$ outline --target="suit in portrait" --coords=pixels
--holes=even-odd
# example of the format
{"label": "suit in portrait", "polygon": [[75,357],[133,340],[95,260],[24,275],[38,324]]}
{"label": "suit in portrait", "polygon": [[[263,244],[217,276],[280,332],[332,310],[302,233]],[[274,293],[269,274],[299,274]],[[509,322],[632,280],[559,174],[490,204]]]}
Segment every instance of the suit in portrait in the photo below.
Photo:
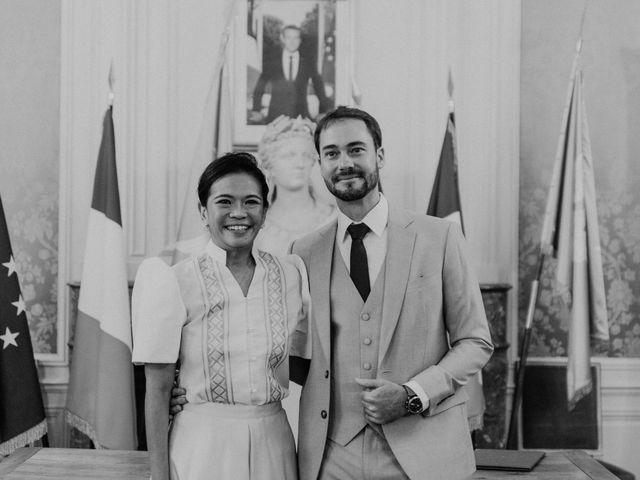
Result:
{"label": "suit in portrait", "polygon": [[311,362],[292,357],[292,378],[304,383],[301,397],[298,456],[300,480],[315,480],[321,468],[327,437],[342,445],[347,443],[365,427],[359,388],[353,378],[378,378],[401,384],[411,380],[417,381],[429,398],[429,408],[420,414],[406,415],[384,425],[370,425],[383,434],[399,464],[410,479],[456,480],[469,477],[475,468],[465,403],[468,397],[461,386],[489,360],[493,349],[478,283],[464,252],[464,241],[458,225],[441,219],[389,208],[388,238],[386,258],[365,302],[357,292],[336,244],[337,220],[295,242],[291,251],[301,256],[307,268],[312,301],[312,318],[308,334]]}
{"label": "suit in portrait", "polygon": [[253,93],[253,111],[259,112],[262,107],[262,97],[268,85],[270,86],[271,96],[265,123],[269,123],[280,115],[284,115],[295,118],[299,115],[306,118],[310,118],[307,97],[308,82],[311,80],[315,94],[319,102],[319,113],[325,112],[332,107],[330,99],[326,96],[323,79],[312,62],[303,56],[299,56],[299,65],[297,73],[294,79],[288,81],[281,58],[282,54],[274,57],[272,61],[266,63],[263,71],[259,77]]}

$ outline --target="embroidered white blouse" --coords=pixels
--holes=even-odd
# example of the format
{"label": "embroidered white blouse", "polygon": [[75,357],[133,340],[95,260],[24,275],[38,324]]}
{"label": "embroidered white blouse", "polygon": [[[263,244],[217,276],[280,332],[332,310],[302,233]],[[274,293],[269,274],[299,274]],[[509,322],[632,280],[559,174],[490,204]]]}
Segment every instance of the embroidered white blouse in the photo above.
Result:
{"label": "embroidered white blouse", "polygon": [[159,258],[146,259],[139,268],[134,285],[132,303],[133,337],[133,363],[180,363],[179,384],[186,389],[188,401],[193,403],[210,402],[259,405],[281,400],[289,394],[288,353],[310,359],[310,340],[306,336],[309,307],[308,281],[304,264],[297,255],[277,256],[254,249],[255,271],[246,298],[226,264],[226,252],[209,241],[205,252],[170,267]]}

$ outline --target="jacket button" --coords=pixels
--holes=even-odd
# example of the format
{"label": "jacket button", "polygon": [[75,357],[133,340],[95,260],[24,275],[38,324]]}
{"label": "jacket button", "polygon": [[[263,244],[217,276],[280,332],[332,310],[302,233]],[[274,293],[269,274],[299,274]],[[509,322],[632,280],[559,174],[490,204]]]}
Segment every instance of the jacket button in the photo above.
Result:
{"label": "jacket button", "polygon": [[327,370],[325,370],[324,376],[325,378],[329,378],[329,371]]}
{"label": "jacket button", "polygon": [[321,413],[321,417],[322,419],[326,419],[327,417],[327,412],[326,410],[322,410]]}

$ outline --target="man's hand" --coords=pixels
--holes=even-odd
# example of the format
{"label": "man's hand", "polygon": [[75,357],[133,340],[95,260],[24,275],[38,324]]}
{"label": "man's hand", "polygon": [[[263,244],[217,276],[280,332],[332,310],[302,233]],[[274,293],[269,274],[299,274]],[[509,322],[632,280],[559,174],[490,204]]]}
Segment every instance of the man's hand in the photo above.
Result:
{"label": "man's hand", "polygon": [[356,382],[365,389],[361,395],[365,418],[368,422],[382,425],[393,421],[407,414],[407,412],[404,406],[407,395],[403,386],[383,379],[363,379],[355,378]]}
{"label": "man's hand", "polygon": [[188,402],[186,398],[186,390],[178,386],[174,386],[171,391],[170,406],[170,414],[175,415],[183,410],[183,406]]}

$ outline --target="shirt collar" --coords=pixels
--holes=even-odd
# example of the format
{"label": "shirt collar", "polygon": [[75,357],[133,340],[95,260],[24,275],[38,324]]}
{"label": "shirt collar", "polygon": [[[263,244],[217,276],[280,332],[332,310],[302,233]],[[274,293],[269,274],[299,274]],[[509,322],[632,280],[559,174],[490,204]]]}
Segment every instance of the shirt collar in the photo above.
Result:
{"label": "shirt collar", "polygon": [[[226,265],[227,252],[223,249],[218,246],[210,239],[207,244],[206,249],[206,253],[215,261],[223,265]],[[258,257],[258,251],[255,245],[252,249],[252,256],[256,261]]]}
{"label": "shirt collar", "polygon": [[296,50],[296,51],[292,53],[287,51],[288,50],[283,49],[282,52],[282,58],[288,60],[290,56],[293,56],[293,59],[296,60],[299,58],[300,54],[299,50]]}
{"label": "shirt collar", "polygon": [[338,209],[337,226],[337,239],[340,241],[344,241],[348,226],[352,223],[364,223],[369,227],[371,231],[379,237],[384,233],[388,222],[388,202],[382,193],[380,193],[380,197],[378,202],[366,215],[361,222],[355,222],[339,210]]}

